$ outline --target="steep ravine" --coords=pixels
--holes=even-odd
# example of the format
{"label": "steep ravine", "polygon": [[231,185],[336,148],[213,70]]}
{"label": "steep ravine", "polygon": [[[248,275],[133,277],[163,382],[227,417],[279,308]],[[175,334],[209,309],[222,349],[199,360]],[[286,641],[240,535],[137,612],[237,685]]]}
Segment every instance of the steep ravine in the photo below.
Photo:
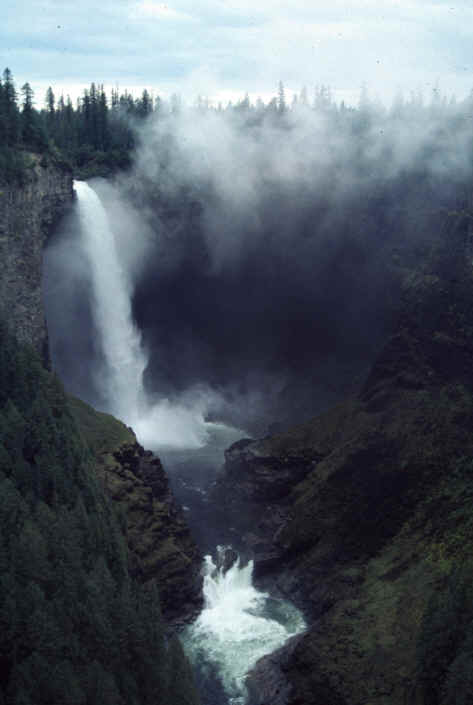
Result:
{"label": "steep ravine", "polygon": [[[240,440],[226,451],[226,467],[211,495],[215,512],[239,536],[244,552],[255,559],[255,573],[262,586],[268,586],[303,607],[311,627],[277,652],[261,659],[248,679],[251,705],[452,705],[455,691],[467,702],[470,691],[466,665],[473,636],[467,629],[472,620],[473,570],[470,557],[473,547],[472,425],[473,421],[473,218],[469,212],[440,214],[429,257],[406,274],[404,303],[397,328],[374,365],[359,395],[306,424],[258,441]],[[141,447],[129,427],[73,398],[68,404],[84,441],[93,454],[92,468],[102,488],[113,501],[128,543],[128,573],[141,584],[158,583],[164,616],[176,625],[190,619],[201,607],[201,557],[171,493],[161,462]],[[41,257],[43,244],[72,199],[70,174],[36,161],[25,187],[1,192],[0,241],[5,267],[1,281],[2,311],[20,341],[31,344],[48,363],[47,337],[41,300]],[[466,624],[454,633],[450,624]]]}
{"label": "steep ravine", "polygon": [[309,631],[276,654],[262,659],[249,678],[252,705],[309,705],[430,705],[471,701],[471,685],[464,665],[471,659],[467,626],[471,621],[472,549],[473,482],[471,473],[473,408],[473,220],[470,212],[441,215],[428,260],[406,278],[404,303],[396,333],[390,338],[358,395],[311,422],[274,437],[236,443],[226,452],[226,467],[214,491],[214,502],[241,532],[248,552],[255,556],[257,574],[303,605],[312,625]]}

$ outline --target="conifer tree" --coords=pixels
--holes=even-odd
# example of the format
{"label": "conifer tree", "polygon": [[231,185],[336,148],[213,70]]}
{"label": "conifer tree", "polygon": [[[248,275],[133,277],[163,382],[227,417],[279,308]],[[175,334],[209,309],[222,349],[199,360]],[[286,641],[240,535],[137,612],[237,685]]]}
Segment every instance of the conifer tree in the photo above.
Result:
{"label": "conifer tree", "polygon": [[45,146],[45,138],[38,123],[38,118],[33,106],[34,93],[29,83],[27,82],[20,88],[23,96],[21,119],[21,138],[23,143],[33,149],[38,148],[40,149]]}
{"label": "conifer tree", "polygon": [[2,103],[0,111],[4,125],[4,131],[3,140],[5,145],[10,147],[18,144],[20,127],[19,120],[19,114],[17,104],[17,95],[12,74],[9,68],[6,68],[3,73],[2,99]]}

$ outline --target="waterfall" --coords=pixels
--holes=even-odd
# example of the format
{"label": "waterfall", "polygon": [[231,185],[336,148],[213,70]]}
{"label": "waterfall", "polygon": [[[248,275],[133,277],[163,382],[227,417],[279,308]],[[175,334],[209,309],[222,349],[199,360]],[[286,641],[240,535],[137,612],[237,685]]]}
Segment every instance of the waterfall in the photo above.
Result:
{"label": "waterfall", "polygon": [[[192,391],[178,401],[165,399],[149,400],[144,388],[143,374],[147,364],[147,358],[142,346],[140,333],[134,323],[131,308],[132,284],[127,271],[121,264],[117,244],[104,207],[95,191],[86,182],[75,182],[82,247],[89,263],[92,285],[92,308],[104,365],[97,377],[109,411],[133,427],[141,443],[152,449],[165,445],[187,448],[201,447],[214,437],[237,431],[221,424],[207,423],[205,419],[209,393],[204,390]],[[216,563],[207,555],[204,567],[204,609],[195,622],[184,630],[182,638],[186,649],[198,672],[204,692],[210,692],[209,702],[240,704],[245,702],[245,675],[258,659],[280,647],[287,639],[305,628],[303,617],[296,608],[286,601],[275,599],[255,588],[252,581],[253,562],[241,566],[239,558],[227,571],[223,566],[224,560]]]}
{"label": "waterfall", "polygon": [[133,321],[131,306],[132,283],[128,274],[121,264],[118,250],[105,208],[94,190],[85,182],[75,181],[74,186],[77,196],[77,205],[81,228],[82,245],[90,267],[92,283],[93,314],[105,365],[97,374],[97,384],[107,405],[106,410],[132,426],[140,442],[148,448],[155,449],[165,446],[191,448],[198,448],[206,443],[213,426],[205,421],[205,417],[210,401],[215,402],[216,395],[203,388],[190,390],[178,400],[161,399],[150,400],[144,390],[143,374],[147,364],[147,357],[142,347],[141,336]]}
{"label": "waterfall", "polygon": [[[253,561],[242,567],[239,559],[227,570],[217,566],[211,556],[206,556],[204,566],[204,609],[196,621],[185,630],[182,637],[184,646],[198,673],[201,687],[209,702],[229,702],[236,705],[244,702],[246,696],[244,682],[247,673],[258,659],[282,646],[289,637],[302,631],[306,626],[301,612],[288,602],[270,597],[268,593],[257,590],[252,583]],[[215,695],[214,682],[216,673],[223,686],[224,698]],[[226,549],[218,547],[219,552]]]}

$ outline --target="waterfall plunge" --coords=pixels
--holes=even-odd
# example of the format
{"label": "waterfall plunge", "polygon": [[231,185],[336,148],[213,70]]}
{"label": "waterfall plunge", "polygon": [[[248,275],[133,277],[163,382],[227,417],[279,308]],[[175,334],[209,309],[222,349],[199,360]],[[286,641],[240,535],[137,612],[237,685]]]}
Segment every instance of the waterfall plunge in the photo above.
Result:
{"label": "waterfall plunge", "polygon": [[126,274],[120,264],[114,237],[109,225],[106,213],[96,193],[84,182],[76,181],[74,185],[77,194],[79,215],[84,248],[87,254],[92,273],[94,306],[93,312],[106,364],[104,375],[98,380],[112,411],[123,420],[131,416],[138,416],[144,402],[142,377],[147,361],[142,349],[140,336],[132,320],[130,301],[131,287]]}
{"label": "waterfall plunge", "polygon": [[[93,313],[105,364],[98,381],[107,401],[107,410],[133,426],[140,442],[151,448],[165,445],[192,448],[203,446],[211,433],[237,431],[223,425],[206,423],[207,394],[191,394],[188,403],[172,403],[166,399],[153,403],[148,400],[143,385],[143,373],[147,364],[147,357],[142,347],[140,334],[133,322],[130,300],[133,289],[127,272],[121,265],[114,236],[104,208],[97,194],[84,182],[75,182],[83,246],[88,259],[92,276]],[[244,678],[247,672],[259,658],[277,649],[291,636],[303,630],[306,626],[301,613],[288,602],[275,599],[255,588],[252,583],[252,562],[242,567],[239,560],[226,572],[206,556],[204,586],[205,607],[197,620],[183,632],[184,644],[200,675],[204,691],[214,688],[217,681],[222,683],[210,697],[210,702],[240,704],[245,702]]]}
{"label": "waterfall plunge", "polygon": [[190,393],[178,403],[164,398],[155,403],[148,399],[143,386],[143,373],[147,364],[147,357],[142,347],[140,334],[133,322],[130,300],[132,292],[132,286],[127,271],[121,266],[116,244],[104,207],[95,191],[86,182],[74,181],[83,247],[88,259],[92,276],[93,313],[106,368],[100,371],[97,382],[107,403],[107,410],[132,426],[140,442],[147,447],[171,446],[189,448],[200,447],[206,443],[212,424],[205,423],[205,415],[208,404],[208,393],[202,390]]}

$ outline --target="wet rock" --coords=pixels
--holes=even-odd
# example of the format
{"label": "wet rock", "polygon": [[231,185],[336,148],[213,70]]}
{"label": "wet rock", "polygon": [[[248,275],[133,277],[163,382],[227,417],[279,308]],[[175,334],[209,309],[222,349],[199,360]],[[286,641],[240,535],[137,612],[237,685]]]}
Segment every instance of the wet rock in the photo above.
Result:
{"label": "wet rock", "polygon": [[292,687],[284,671],[294,650],[303,636],[299,635],[291,638],[282,648],[260,659],[244,681],[248,691],[247,705],[289,705]]}
{"label": "wet rock", "polygon": [[236,551],[229,547],[218,547],[216,565],[218,570],[222,569],[225,574],[238,560],[240,555]]}

